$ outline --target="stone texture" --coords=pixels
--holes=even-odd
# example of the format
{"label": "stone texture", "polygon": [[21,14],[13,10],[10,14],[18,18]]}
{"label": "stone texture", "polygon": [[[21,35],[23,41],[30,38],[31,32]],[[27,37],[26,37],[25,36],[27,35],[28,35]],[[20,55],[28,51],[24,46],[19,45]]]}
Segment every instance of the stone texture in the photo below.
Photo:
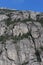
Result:
{"label": "stone texture", "polygon": [[3,15],[0,14],[0,21],[5,20],[3,19],[8,19],[8,18],[5,14]]}
{"label": "stone texture", "polygon": [[27,25],[22,23],[19,24],[15,26],[14,25],[13,33],[14,37],[16,34],[18,37],[21,32],[21,35],[26,34],[28,32]]}
{"label": "stone texture", "polygon": [[6,9],[0,9],[0,65],[43,65],[43,14],[39,12],[25,11],[12,10]]}

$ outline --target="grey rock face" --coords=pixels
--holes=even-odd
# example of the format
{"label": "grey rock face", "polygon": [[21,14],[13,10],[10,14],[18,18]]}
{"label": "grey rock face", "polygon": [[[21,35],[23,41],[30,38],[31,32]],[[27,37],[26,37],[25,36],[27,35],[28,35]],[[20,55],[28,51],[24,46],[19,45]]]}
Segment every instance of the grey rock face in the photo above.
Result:
{"label": "grey rock face", "polygon": [[38,12],[24,11],[11,10],[5,9],[0,9],[0,65],[43,65],[43,17],[42,13]]}

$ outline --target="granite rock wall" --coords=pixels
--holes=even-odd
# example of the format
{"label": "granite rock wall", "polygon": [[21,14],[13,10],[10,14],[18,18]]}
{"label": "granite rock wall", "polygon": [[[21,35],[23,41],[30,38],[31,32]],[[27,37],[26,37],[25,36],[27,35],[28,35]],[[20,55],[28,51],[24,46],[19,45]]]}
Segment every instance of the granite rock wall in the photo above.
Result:
{"label": "granite rock wall", "polygon": [[0,9],[0,65],[43,65],[43,13],[38,12],[26,11],[13,10],[5,9]]}

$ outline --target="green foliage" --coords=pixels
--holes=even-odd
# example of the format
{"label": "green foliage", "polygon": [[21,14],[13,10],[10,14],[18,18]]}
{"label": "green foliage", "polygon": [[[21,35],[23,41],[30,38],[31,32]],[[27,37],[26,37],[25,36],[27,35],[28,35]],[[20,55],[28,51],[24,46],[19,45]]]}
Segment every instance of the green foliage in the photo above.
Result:
{"label": "green foliage", "polygon": [[[9,17],[6,21],[5,19],[5,22],[8,27],[10,24],[14,24],[18,22],[26,23],[28,21],[33,21],[35,20],[31,19],[30,14],[28,18],[29,19],[25,19],[21,20],[20,18],[18,19],[13,20],[15,21],[11,21],[11,13],[7,14],[8,18]],[[20,13],[22,13],[21,11]]]}
{"label": "green foliage", "polygon": [[40,46],[40,48],[43,52],[43,46]]}
{"label": "green foliage", "polygon": [[38,49],[37,49],[35,53],[36,57],[37,57],[37,61],[40,62],[41,62],[40,53]]}
{"label": "green foliage", "polygon": [[42,17],[39,21],[43,27],[43,19]]}
{"label": "green foliage", "polygon": [[21,11],[18,12],[23,15],[23,12]]}
{"label": "green foliage", "polygon": [[16,10],[4,9],[0,9],[1,14],[10,13],[10,12],[14,12]]}
{"label": "green foliage", "polygon": [[0,36],[0,41],[3,41],[4,40],[4,36]]}
{"label": "green foliage", "polygon": [[8,27],[11,23],[9,17],[5,22]]}
{"label": "green foliage", "polygon": [[0,36],[0,41],[7,41],[5,40],[9,39],[9,37],[6,33],[6,35]]}
{"label": "green foliage", "polygon": [[27,22],[34,21],[30,16],[30,14],[28,18],[29,19],[25,19],[20,22],[27,23],[25,22],[29,21]]}
{"label": "green foliage", "polygon": [[29,21],[29,19],[25,19],[20,22],[26,23],[25,22]]}
{"label": "green foliage", "polygon": [[18,22],[21,21],[20,18],[17,20]]}
{"label": "green foliage", "polygon": [[36,15],[36,21],[39,21],[39,16],[41,15]]}
{"label": "green foliage", "polygon": [[8,18],[9,17],[6,21],[5,19],[5,23],[8,27],[10,25],[12,21],[11,20],[11,14],[7,14]]}
{"label": "green foliage", "polygon": [[28,38],[29,34],[30,33],[25,33],[27,34],[23,34],[21,37],[21,39],[26,38]]}
{"label": "green foliage", "polygon": [[40,22],[43,27],[43,18],[40,18],[40,15],[37,15],[36,18],[36,22]]}
{"label": "green foliage", "polygon": [[22,64],[22,65],[26,65],[30,62],[28,61],[23,63]]}
{"label": "green foliage", "polygon": [[21,40],[25,38],[28,38],[29,37],[29,33],[23,34],[22,37],[20,32],[19,36],[16,35],[11,38],[16,41],[16,42]]}

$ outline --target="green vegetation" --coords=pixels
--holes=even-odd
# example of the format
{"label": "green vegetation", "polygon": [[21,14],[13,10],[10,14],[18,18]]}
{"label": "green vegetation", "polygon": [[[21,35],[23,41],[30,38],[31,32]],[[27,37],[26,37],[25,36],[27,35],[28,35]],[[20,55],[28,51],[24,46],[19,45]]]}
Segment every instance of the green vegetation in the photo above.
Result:
{"label": "green vegetation", "polygon": [[38,49],[37,49],[35,53],[36,57],[37,57],[37,61],[40,62],[41,62],[40,53]]}
{"label": "green vegetation", "polygon": [[0,14],[4,14],[12,12],[16,11],[15,10],[5,9],[0,9]]}
{"label": "green vegetation", "polygon": [[[30,13],[28,19],[25,19],[21,20],[20,18],[16,20],[15,18],[14,22],[19,22],[26,23],[28,21],[36,21],[34,20],[30,17]],[[23,12],[19,12],[22,13],[23,15]]]}
{"label": "green vegetation", "polygon": [[19,19],[18,23],[20,20],[20,22],[25,23],[28,21],[28,22],[33,21],[35,20],[31,19],[27,18],[29,19],[25,19],[21,21],[20,19]]}
{"label": "green vegetation", "polygon": [[16,41],[16,42],[21,40],[25,38],[29,38],[29,33],[25,33],[27,34],[23,34],[22,37],[20,33],[19,36],[16,35],[11,38]]}
{"label": "green vegetation", "polygon": [[21,11],[18,12],[23,15],[23,12]]}
{"label": "green vegetation", "polygon": [[[10,24],[14,24],[18,22],[26,23],[28,21],[34,21],[32,18],[31,20],[30,13],[28,19],[25,19],[21,20],[20,18],[16,20],[16,18],[13,22],[11,19],[11,14],[13,13],[7,13],[9,14],[5,14],[9,17],[6,21],[5,19],[5,22],[8,27]],[[19,12],[22,13],[23,15],[23,12]]]}
{"label": "green vegetation", "polygon": [[4,40],[4,36],[0,36],[0,41],[3,41]]}
{"label": "green vegetation", "polygon": [[43,46],[40,46],[40,48],[43,52]]}
{"label": "green vegetation", "polygon": [[39,21],[43,27],[43,19],[42,17]]}
{"label": "green vegetation", "polygon": [[38,15],[37,14],[36,19],[37,17],[36,22],[40,22],[43,27],[43,18],[39,18],[42,16]]}
{"label": "green vegetation", "polygon": [[9,37],[6,33],[6,35],[0,36],[0,41],[7,41],[5,40],[9,39]]}
{"label": "green vegetation", "polygon": [[5,23],[8,27],[11,23],[13,25],[16,20],[14,21],[11,20],[11,13],[6,15],[9,17],[6,21],[5,19]]}
{"label": "green vegetation", "polygon": [[11,23],[11,19],[10,14],[7,14],[8,18],[9,17],[6,21],[5,19],[5,23],[8,27]]}
{"label": "green vegetation", "polygon": [[11,23],[10,18],[8,18],[5,22],[5,23],[8,27]]}
{"label": "green vegetation", "polygon": [[26,65],[30,62],[28,61],[23,63],[22,64],[22,65]]}
{"label": "green vegetation", "polygon": [[31,19],[30,13],[28,19],[25,19],[21,22],[25,22],[24,23],[28,21],[33,21],[35,20]]}

